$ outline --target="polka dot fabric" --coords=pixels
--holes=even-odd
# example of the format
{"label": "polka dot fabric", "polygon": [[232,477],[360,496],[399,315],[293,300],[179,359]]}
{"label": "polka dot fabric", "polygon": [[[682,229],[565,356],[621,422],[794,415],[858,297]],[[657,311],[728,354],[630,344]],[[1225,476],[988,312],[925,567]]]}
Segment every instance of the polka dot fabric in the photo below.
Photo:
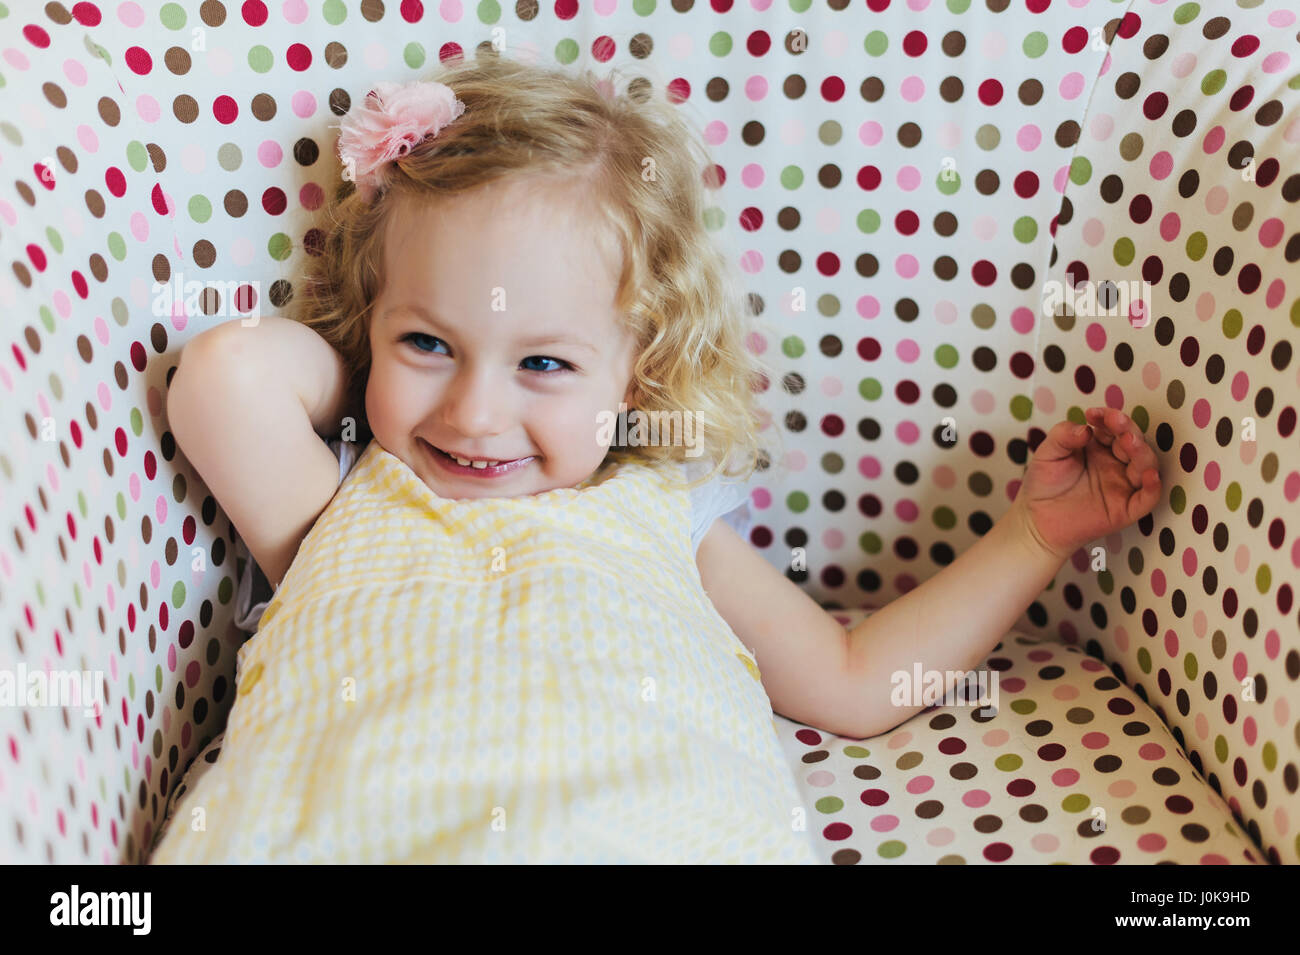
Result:
{"label": "polka dot fabric", "polygon": [[[934,576],[1007,509],[1034,441],[1055,421],[1098,403],[1129,410],[1160,449],[1167,496],[1148,519],[1078,555],[1023,617],[1001,647],[1004,711],[984,725],[960,708],[932,709],[876,740],[847,741],[776,718],[828,862],[1295,862],[1300,856],[1300,640],[1294,594],[1300,573],[1294,343],[1300,320],[1295,174],[1300,26],[1284,3],[1113,3],[1102,0],[867,0],[866,4],[536,3],[499,4],[186,2],[0,5],[0,301],[10,318],[1,364],[0,668],[102,673],[103,703],[88,717],[81,706],[0,706],[0,859],[21,862],[140,862],[187,767],[224,729],[241,633],[229,626],[236,576],[232,525],[175,445],[164,412],[167,383],[186,339],[221,320],[282,310],[321,234],[323,201],[340,182],[332,126],[376,79],[408,79],[497,41],[518,57],[645,73],[698,124],[719,165],[708,221],[731,247],[764,325],[751,342],[782,373],[761,397],[785,450],[751,502],[751,541],[779,568],[803,547],[808,569],[787,572],[828,608],[879,606]],[[1091,315],[1072,298],[1055,312],[1043,308],[1044,289],[1068,276],[1083,285],[1145,277],[1151,287],[1149,322]]]}

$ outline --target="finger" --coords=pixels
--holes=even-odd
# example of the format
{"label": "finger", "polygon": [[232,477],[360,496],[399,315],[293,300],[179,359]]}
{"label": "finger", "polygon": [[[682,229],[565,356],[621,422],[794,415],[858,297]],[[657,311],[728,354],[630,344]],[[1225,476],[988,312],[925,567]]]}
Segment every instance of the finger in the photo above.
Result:
{"label": "finger", "polygon": [[1158,472],[1154,469],[1149,469],[1143,472],[1141,487],[1130,496],[1128,503],[1129,517],[1130,521],[1136,521],[1150,512],[1158,502],[1162,491],[1162,487]]}
{"label": "finger", "polygon": [[1061,460],[1072,456],[1091,439],[1090,429],[1084,425],[1081,433],[1077,431],[1079,427],[1067,419],[1058,423],[1051,428],[1036,450],[1036,455],[1047,461]]}
{"label": "finger", "polygon": [[1105,446],[1109,447],[1116,436],[1106,423],[1106,413],[1109,409],[1101,408],[1090,408],[1085,411],[1085,419],[1093,428],[1096,439]]}

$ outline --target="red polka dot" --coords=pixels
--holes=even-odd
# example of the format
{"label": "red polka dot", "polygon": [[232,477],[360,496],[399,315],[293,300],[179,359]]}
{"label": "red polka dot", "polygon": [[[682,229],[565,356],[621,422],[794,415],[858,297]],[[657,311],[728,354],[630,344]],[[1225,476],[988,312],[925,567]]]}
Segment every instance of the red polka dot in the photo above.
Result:
{"label": "red polka dot", "polygon": [[841,841],[850,837],[853,831],[849,825],[839,822],[829,824],[824,828],[822,833],[824,838],[833,841]]}
{"label": "red polka dot", "polygon": [[866,166],[861,169],[858,174],[858,184],[862,189],[870,191],[878,188],[882,180],[882,175],[879,169],[874,166]]}
{"label": "red polka dot", "polygon": [[241,16],[248,25],[256,27],[264,25],[269,17],[266,5],[260,0],[247,0],[241,8]]}
{"label": "red polka dot", "polygon": [[837,274],[840,268],[840,264],[838,256],[831,252],[824,252],[817,256],[816,266],[820,275],[832,276]]}
{"label": "red polka dot", "polygon": [[916,213],[910,210],[905,210],[897,214],[895,221],[895,228],[900,234],[907,235],[912,235],[919,229],[919,218]]}
{"label": "red polka dot", "polygon": [[1014,179],[1014,189],[1017,195],[1022,198],[1029,198],[1033,196],[1037,193],[1039,186],[1039,179],[1037,175],[1031,171],[1023,171]]}
{"label": "red polka dot", "polygon": [[126,185],[125,178],[121,170],[116,167],[110,167],[105,173],[105,181],[106,187],[113,196],[120,198],[126,192]]}
{"label": "red polka dot", "polygon": [[1117,35],[1124,39],[1129,39],[1136,35],[1140,31],[1142,21],[1140,16],[1131,11],[1125,14],[1117,30]]}
{"label": "red polka dot", "polygon": [[1013,850],[1007,843],[992,843],[983,850],[983,854],[986,859],[991,862],[1002,862],[1012,857]]}
{"label": "red polka dot", "polygon": [[990,286],[996,281],[997,275],[997,271],[996,267],[993,263],[986,260],[980,260],[973,265],[972,270],[972,276],[975,282],[980,285],[985,287]]}
{"label": "red polka dot", "polygon": [[576,0],[558,0],[555,4],[555,15],[561,20],[569,20],[576,16],[578,9],[578,5]]}
{"label": "red polka dot", "polygon": [[83,26],[94,26],[99,24],[102,18],[99,10],[94,4],[86,2],[79,2],[73,6],[71,12],[73,17]]}
{"label": "red polka dot", "polygon": [[740,213],[739,220],[739,224],[742,229],[747,232],[753,232],[757,231],[762,227],[764,220],[761,210],[755,207],[748,207]]}
{"label": "red polka dot", "polygon": [[146,75],[152,70],[152,59],[147,51],[141,47],[133,46],[126,50],[124,56],[127,67],[133,72],[139,75]]}
{"label": "red polka dot", "polygon": [[417,23],[424,17],[424,7],[421,0],[402,0],[400,7],[400,14],[403,20],[408,23]]}
{"label": "red polka dot", "polygon": [[1072,54],[1078,53],[1087,46],[1089,39],[1089,33],[1086,27],[1076,26],[1066,31],[1062,39],[1062,46],[1065,52]]}
{"label": "red polka dot", "polygon": [[291,69],[301,72],[309,68],[312,62],[312,55],[309,48],[305,44],[295,43],[290,46],[286,52],[286,61]]}
{"label": "red polka dot", "polygon": [[592,56],[598,62],[605,63],[611,60],[617,52],[617,46],[614,40],[608,36],[603,36],[596,38],[592,45]]}
{"label": "red polka dot", "polygon": [[1002,99],[1003,93],[1003,89],[1001,83],[995,79],[989,79],[980,84],[979,89],[979,98],[982,103],[989,106],[995,105]]}
{"label": "red polka dot", "polygon": [[688,80],[679,77],[667,82],[665,91],[668,101],[672,104],[676,105],[684,102],[689,98],[691,89],[690,85]]}
{"label": "red polka dot", "polygon": [[765,31],[759,30],[751,33],[746,40],[746,48],[748,53],[753,56],[760,56],[764,55],[771,49],[772,43],[770,35]]}
{"label": "red polka dot", "polygon": [[228,125],[234,122],[238,116],[238,106],[235,100],[228,95],[221,95],[213,102],[213,113],[218,122]]}
{"label": "red polka dot", "polygon": [[1051,0],[1027,0],[1026,6],[1030,13],[1039,14],[1045,12],[1050,6]]}
{"label": "red polka dot", "polygon": [[904,36],[903,43],[903,49],[906,54],[913,57],[919,57],[926,51],[928,44],[925,33],[921,31],[911,31]]}
{"label": "red polka dot", "polygon": [[1237,39],[1232,45],[1231,50],[1233,55],[1240,58],[1248,56],[1253,53],[1259,48],[1260,44],[1258,37],[1251,35],[1246,35]]}
{"label": "red polka dot", "polygon": [[23,27],[22,32],[25,38],[33,45],[41,49],[45,49],[50,45],[50,41],[48,33],[40,27],[34,24],[30,24]]}
{"label": "red polka dot", "polygon": [[828,102],[837,102],[844,96],[846,88],[843,79],[837,76],[833,76],[825,79],[821,85],[821,94],[824,100]]}

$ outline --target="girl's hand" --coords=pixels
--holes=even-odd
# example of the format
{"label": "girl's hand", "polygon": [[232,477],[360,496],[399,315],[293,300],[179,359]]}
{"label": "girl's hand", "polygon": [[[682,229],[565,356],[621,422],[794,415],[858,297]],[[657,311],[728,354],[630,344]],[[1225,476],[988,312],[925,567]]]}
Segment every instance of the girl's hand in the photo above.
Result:
{"label": "girl's hand", "polygon": [[1080,434],[1069,420],[1060,422],[1051,429],[1030,460],[1012,508],[1020,508],[1024,527],[1044,549],[1064,560],[1085,543],[1127,526],[1150,512],[1160,498],[1161,486],[1157,458],[1132,419],[1118,410],[1096,407],[1085,410],[1086,425]]}

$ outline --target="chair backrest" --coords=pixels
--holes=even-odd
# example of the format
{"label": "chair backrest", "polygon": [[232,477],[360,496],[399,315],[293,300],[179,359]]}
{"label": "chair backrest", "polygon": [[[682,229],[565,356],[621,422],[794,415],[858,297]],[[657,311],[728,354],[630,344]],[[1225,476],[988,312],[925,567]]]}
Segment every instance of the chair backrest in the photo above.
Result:
{"label": "chair backrest", "polygon": [[[728,176],[715,195],[726,245],[762,313],[754,344],[782,374],[761,398],[785,447],[776,467],[754,479],[752,542],[826,607],[881,605],[937,574],[1006,510],[1035,443],[1054,422],[1097,404],[1125,409],[1160,450],[1166,495],[1151,516],[1076,556],[1017,626],[1085,645],[1146,697],[1273,861],[1296,862],[1300,739],[1296,396],[1300,282],[1295,146],[1300,139],[1300,25],[1285,4],[1068,3],[872,0],[840,9],[621,8],[607,16],[585,5],[571,18],[517,7],[496,22],[444,21],[430,5],[170,4],[146,15],[137,4],[0,9],[0,302],[11,317],[0,369],[4,519],[0,542],[0,694],[8,673],[11,703],[0,707],[0,859],[22,862],[139,862],[180,773],[223,724],[234,694],[233,527],[171,439],[164,412],[167,381],[187,338],[221,320],[281,310],[320,228],[322,200],[338,186],[336,90],[358,98],[377,80],[420,77],[441,57],[495,43],[509,55],[667,78]],[[1131,321],[1088,294],[1106,281],[1147,294],[1148,312]],[[88,717],[80,689],[102,687],[104,704]]]}

